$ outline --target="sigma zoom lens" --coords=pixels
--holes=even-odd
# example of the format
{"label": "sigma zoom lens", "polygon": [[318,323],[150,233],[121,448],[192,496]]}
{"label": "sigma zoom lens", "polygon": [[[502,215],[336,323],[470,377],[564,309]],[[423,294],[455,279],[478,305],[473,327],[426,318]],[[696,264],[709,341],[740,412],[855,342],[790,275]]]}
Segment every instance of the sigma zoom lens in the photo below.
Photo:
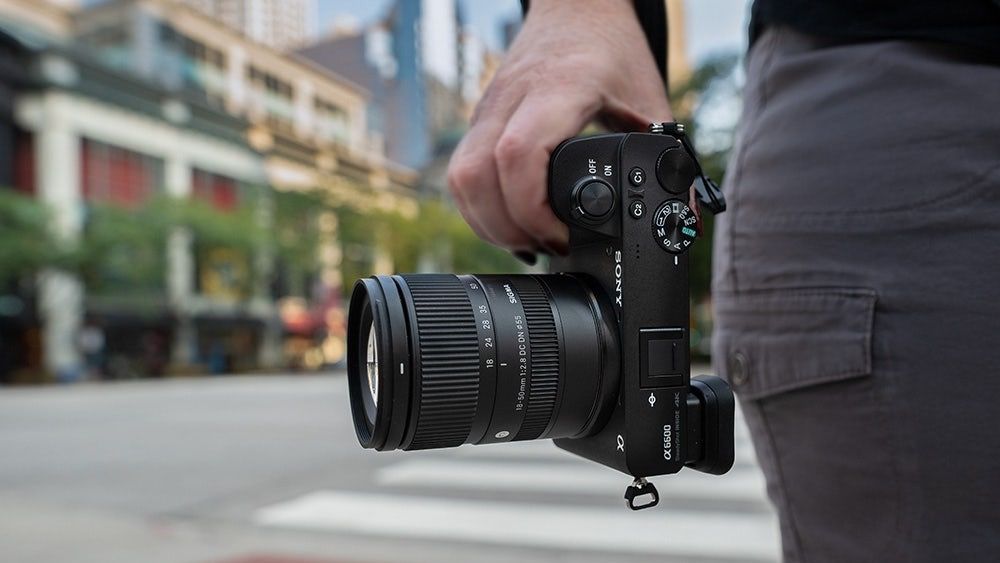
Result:
{"label": "sigma zoom lens", "polygon": [[349,311],[348,374],[353,419],[361,446],[378,450],[443,448],[469,443],[491,443],[544,438],[574,438],[588,436],[604,426],[617,398],[620,356],[615,313],[605,298],[583,277],[568,275],[479,275],[419,274],[371,277],[356,282]]}

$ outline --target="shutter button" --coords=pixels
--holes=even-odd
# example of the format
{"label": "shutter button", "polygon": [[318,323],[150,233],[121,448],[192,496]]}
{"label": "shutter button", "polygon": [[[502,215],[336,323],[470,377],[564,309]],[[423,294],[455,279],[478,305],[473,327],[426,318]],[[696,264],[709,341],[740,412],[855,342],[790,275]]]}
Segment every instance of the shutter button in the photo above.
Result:
{"label": "shutter button", "polygon": [[734,386],[741,386],[747,383],[750,377],[749,368],[749,362],[743,351],[737,351],[731,356],[729,364],[729,377]]}

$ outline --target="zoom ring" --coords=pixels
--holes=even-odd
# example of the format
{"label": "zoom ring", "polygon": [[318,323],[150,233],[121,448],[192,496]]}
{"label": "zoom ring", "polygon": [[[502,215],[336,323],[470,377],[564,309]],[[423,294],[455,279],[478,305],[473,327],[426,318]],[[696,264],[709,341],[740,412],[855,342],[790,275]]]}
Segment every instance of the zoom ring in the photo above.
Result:
{"label": "zoom ring", "polygon": [[459,446],[468,438],[477,407],[479,387],[479,353],[477,331],[471,303],[460,280],[455,275],[417,275],[403,277],[409,289],[415,311],[419,346],[420,392],[416,429],[407,450]]}
{"label": "zoom ring", "polygon": [[518,292],[525,315],[530,343],[530,363],[531,369],[528,398],[524,421],[514,440],[531,440],[539,438],[549,424],[554,410],[559,389],[559,340],[549,298],[535,277],[518,279],[514,285]]}

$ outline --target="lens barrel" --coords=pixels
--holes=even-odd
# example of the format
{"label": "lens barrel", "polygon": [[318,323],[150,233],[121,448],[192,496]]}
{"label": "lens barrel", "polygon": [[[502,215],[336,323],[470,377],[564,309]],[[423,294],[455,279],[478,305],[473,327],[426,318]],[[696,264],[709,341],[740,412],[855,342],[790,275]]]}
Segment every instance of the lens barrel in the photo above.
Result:
{"label": "lens barrel", "polygon": [[609,302],[586,278],[568,275],[487,275],[415,274],[365,278],[356,282],[350,303],[348,343],[348,375],[353,419],[361,446],[380,450],[441,448],[470,443],[489,443],[542,438],[585,437],[605,426],[618,390],[619,348],[615,313]]}

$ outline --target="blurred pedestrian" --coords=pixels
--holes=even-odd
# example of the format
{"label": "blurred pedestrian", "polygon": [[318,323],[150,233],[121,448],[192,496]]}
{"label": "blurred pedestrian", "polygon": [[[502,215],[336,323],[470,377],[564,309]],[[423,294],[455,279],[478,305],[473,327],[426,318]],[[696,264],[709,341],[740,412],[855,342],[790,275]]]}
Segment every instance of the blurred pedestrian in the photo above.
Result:
{"label": "blurred pedestrian", "polygon": [[[719,218],[715,239],[713,297],[717,319],[712,358],[738,392],[780,520],[785,558],[790,561],[994,561],[1000,548],[1000,434],[995,429],[1000,387],[1000,115],[1000,3],[990,0],[845,2],[838,0],[757,0],[754,6],[742,121],[725,183],[730,210]],[[451,161],[448,179],[457,204],[472,227],[485,239],[517,251],[564,252],[568,230],[553,215],[546,200],[547,162],[553,148],[595,118],[617,130],[636,130],[671,117],[655,48],[665,46],[664,18],[636,18],[655,11],[656,2],[613,0],[534,0],[520,34],[476,110],[471,127]]]}

